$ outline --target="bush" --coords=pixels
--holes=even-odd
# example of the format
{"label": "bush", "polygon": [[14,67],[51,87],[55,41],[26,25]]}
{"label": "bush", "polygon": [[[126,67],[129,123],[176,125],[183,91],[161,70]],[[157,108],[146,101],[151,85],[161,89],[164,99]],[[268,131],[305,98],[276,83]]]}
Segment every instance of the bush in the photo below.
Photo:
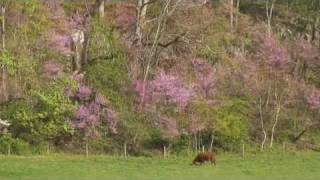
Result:
{"label": "bush", "polygon": [[8,154],[9,152],[9,148],[11,154],[22,155],[28,154],[30,153],[29,144],[21,139],[15,139],[9,136],[3,136],[1,137],[0,138],[0,153],[4,154]]}
{"label": "bush", "polygon": [[68,98],[64,96],[64,87],[69,86],[69,82],[57,81],[38,90],[34,90],[29,94],[30,96],[25,100],[13,102],[8,103],[4,108],[4,111],[0,111],[0,115],[9,120],[12,125],[10,128],[10,131],[14,137],[18,137],[27,141],[33,144],[38,144],[49,139],[54,139],[61,138],[62,136],[70,134],[72,130],[67,120],[72,114],[74,106]]}
{"label": "bush", "polygon": [[215,123],[216,129],[216,134],[215,132],[216,139],[222,147],[224,149],[229,149],[237,148],[240,144],[248,139],[249,135],[249,117],[248,117],[250,109],[247,102],[243,100],[239,99],[233,99],[226,101],[224,105],[216,109],[215,117],[216,121]]}

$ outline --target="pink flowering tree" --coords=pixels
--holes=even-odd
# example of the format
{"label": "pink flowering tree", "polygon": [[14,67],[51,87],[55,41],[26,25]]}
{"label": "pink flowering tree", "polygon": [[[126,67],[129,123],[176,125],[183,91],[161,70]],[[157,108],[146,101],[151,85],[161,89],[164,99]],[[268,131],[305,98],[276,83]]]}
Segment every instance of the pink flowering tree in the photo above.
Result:
{"label": "pink flowering tree", "polygon": [[182,81],[179,76],[167,73],[163,72],[165,71],[160,71],[160,72],[151,83],[151,87],[153,91],[153,96],[155,101],[159,101],[164,98],[166,102],[176,105],[179,109],[183,110],[191,101],[193,94],[193,92],[191,88],[187,88],[182,82]]}
{"label": "pink flowering tree", "polygon": [[145,82],[141,80],[136,81],[134,85],[134,90],[137,96],[137,101],[145,105],[155,105],[161,102],[165,104],[172,104],[176,106],[179,110],[183,110],[190,103],[193,96],[193,90],[184,85],[182,80],[179,76],[167,73],[162,70],[157,74],[153,80]]}
{"label": "pink flowering tree", "polygon": [[306,40],[300,40],[296,42],[292,49],[293,52],[291,53],[293,54],[295,58],[294,69],[294,74],[297,79],[302,79],[305,77],[308,70],[309,69],[313,69],[308,67],[314,67],[317,63],[317,57],[319,57],[320,55],[320,53],[318,49],[310,42]]}
{"label": "pink flowering tree", "polygon": [[263,38],[258,52],[258,56],[257,56],[260,61],[261,62],[266,64],[269,68],[278,70],[283,69],[288,67],[288,64],[290,60],[290,56],[287,50],[281,46],[281,45],[276,38],[271,36],[272,37],[267,37]]}
{"label": "pink flowering tree", "polygon": [[[195,102],[205,102],[205,104],[212,104],[216,90],[217,80],[215,71],[209,63],[204,59],[194,59],[192,62],[192,66],[195,72],[195,76],[191,85],[187,86],[182,76],[177,73],[171,73],[161,70],[156,74],[152,80],[147,81],[137,80],[134,84],[133,89],[136,94],[136,98],[138,103],[143,105],[144,110],[158,114],[158,119],[160,127],[163,131],[164,137],[173,138],[180,135],[175,118],[165,115],[168,105],[173,105],[179,114],[187,114],[192,116],[195,112],[189,114],[188,107],[192,107]],[[186,133],[191,132],[192,135],[196,135],[200,131],[206,130],[205,124],[202,119],[196,122],[200,125],[197,126],[195,121],[185,122],[191,126]]]}
{"label": "pink flowering tree", "polygon": [[76,96],[78,97],[80,101],[86,101],[90,100],[90,96],[92,95],[92,89],[90,87],[86,86],[80,86]]}
{"label": "pink flowering tree", "polygon": [[44,63],[42,67],[42,70],[45,76],[46,77],[51,79],[55,79],[61,76],[63,72],[63,69],[61,64],[56,63],[52,61],[48,61]]}
{"label": "pink flowering tree", "polygon": [[217,77],[215,71],[212,67],[208,62],[207,60],[199,58],[198,58],[191,60],[192,64],[192,65],[195,71],[196,77],[196,81],[194,85],[195,89],[198,93],[203,94],[204,99],[207,101],[212,101],[212,100],[214,97],[216,89],[217,83]]}
{"label": "pink flowering tree", "polygon": [[143,110],[156,114],[159,126],[163,133],[163,137],[167,139],[171,139],[180,135],[179,131],[177,127],[177,123],[175,119],[171,117],[162,114],[167,114],[165,109],[168,105],[172,105],[177,111],[181,113],[185,111],[188,105],[190,105],[194,96],[194,92],[193,88],[185,85],[182,79],[179,75],[171,73],[167,73],[162,70],[155,75],[154,79],[145,82],[141,80],[137,80],[134,84],[133,90],[136,94],[136,98],[138,103],[143,105]]}
{"label": "pink flowering tree", "polygon": [[118,113],[111,109],[106,109],[106,120],[108,124],[108,126],[112,134],[118,134],[117,125],[119,121]]}
{"label": "pink flowering tree", "polygon": [[313,87],[313,88],[308,89],[305,94],[306,101],[309,107],[314,110],[320,110],[320,90]]}
{"label": "pink flowering tree", "polygon": [[86,147],[86,151],[88,154],[88,144],[89,140],[95,138],[99,137],[100,134],[98,129],[99,125],[103,125],[103,122],[107,123],[107,125],[111,133],[112,134],[116,134],[118,133],[117,129],[117,125],[119,120],[117,112],[109,108],[104,107],[102,103],[99,101],[95,101],[85,105],[80,105],[76,110],[75,108],[74,115],[72,121],[72,127],[77,130],[84,139],[85,141]]}
{"label": "pink flowering tree", "polygon": [[98,135],[98,131],[97,133],[96,127],[99,123],[100,115],[100,108],[98,104],[94,103],[91,103],[87,105],[82,105],[77,108],[74,113],[74,117],[72,123],[72,127],[75,129],[79,130],[81,134],[82,134],[86,141],[86,144],[89,138],[97,137]]}
{"label": "pink flowering tree", "polygon": [[115,21],[115,25],[120,28],[125,29],[126,29],[131,26],[135,24],[136,22],[136,17],[124,11],[121,12],[116,14]]}
{"label": "pink flowering tree", "polygon": [[[287,103],[290,99],[290,90],[289,85],[291,77],[286,72],[288,71],[291,59],[290,55],[285,47],[283,47],[277,38],[273,36],[269,36],[265,37],[263,36],[260,40],[260,42],[256,56],[255,55],[256,61],[255,68],[249,68],[255,70],[253,78],[255,83],[253,86],[253,94],[256,94],[255,102],[259,108],[260,120],[262,135],[263,139],[261,145],[261,150],[264,150],[264,147],[269,135],[270,135],[270,143],[269,147],[273,148],[274,136],[278,123],[280,119],[280,114],[282,110]],[[251,67],[253,65],[250,63]]]}

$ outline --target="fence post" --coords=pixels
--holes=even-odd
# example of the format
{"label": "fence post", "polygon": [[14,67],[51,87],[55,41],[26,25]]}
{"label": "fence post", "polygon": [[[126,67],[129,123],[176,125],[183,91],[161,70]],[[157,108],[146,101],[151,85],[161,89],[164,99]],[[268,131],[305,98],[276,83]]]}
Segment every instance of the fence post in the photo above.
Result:
{"label": "fence post", "polygon": [[243,142],[242,147],[242,157],[245,158],[245,144]]}
{"label": "fence post", "polygon": [[50,143],[48,141],[47,146],[47,153],[49,156],[50,152]]}
{"label": "fence post", "polygon": [[204,144],[202,147],[202,151],[204,154],[205,151]]}
{"label": "fence post", "polygon": [[87,141],[85,146],[86,150],[86,156],[88,159],[89,154],[89,150],[88,143]]}
{"label": "fence post", "polygon": [[124,157],[127,158],[127,146],[125,142],[124,145]]}
{"label": "fence post", "polygon": [[8,146],[8,150],[7,155],[10,156],[11,154],[11,144],[9,142]]}
{"label": "fence post", "polygon": [[165,160],[166,156],[166,146],[163,146],[163,157]]}

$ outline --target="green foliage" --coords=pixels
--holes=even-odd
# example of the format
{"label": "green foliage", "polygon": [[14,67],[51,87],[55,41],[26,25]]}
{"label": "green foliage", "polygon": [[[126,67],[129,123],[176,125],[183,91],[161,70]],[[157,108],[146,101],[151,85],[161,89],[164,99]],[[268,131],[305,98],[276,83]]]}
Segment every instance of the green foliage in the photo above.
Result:
{"label": "green foliage", "polygon": [[[218,146],[224,149],[229,150],[235,147],[237,147],[243,142],[249,139],[249,133],[250,113],[252,112],[249,103],[245,100],[237,98],[223,100],[222,104],[216,107],[212,107],[205,103],[201,104],[197,104],[194,108],[194,113],[206,124],[209,131],[212,131],[215,137],[215,141]],[[211,133],[209,135],[206,139],[210,139]],[[211,140],[205,140],[209,142]]]}
{"label": "green foliage", "polygon": [[[48,17],[48,13],[45,7],[45,5],[37,0],[31,0],[29,1],[24,1],[20,3],[13,3],[10,8],[14,16],[22,16],[24,20],[20,22],[8,22],[7,29],[7,38],[11,40],[6,42],[9,49],[15,50],[16,47],[20,47],[19,52],[20,55],[22,50],[27,47],[32,48],[37,45],[40,40],[46,35],[51,26],[51,24]],[[20,23],[19,26],[16,26],[15,23]],[[43,49],[43,41],[41,46]],[[9,38],[13,36],[15,38]]]}
{"label": "green foliage", "polygon": [[68,119],[72,114],[74,106],[67,97],[64,96],[63,91],[66,86],[69,86],[69,82],[57,81],[40,90],[33,90],[30,94],[30,100],[22,102],[14,103],[10,104],[7,108],[6,114],[6,118],[10,120],[12,124],[12,128],[11,128],[13,135],[27,140],[31,142],[35,142],[38,143],[44,140],[53,139],[73,132],[68,122]]}
{"label": "green foliage", "polygon": [[87,79],[90,85],[95,88],[108,98],[114,107],[119,110],[122,109],[126,109],[130,100],[130,98],[124,96],[124,91],[123,87],[128,86],[128,80],[126,66],[126,60],[123,54],[120,50],[117,40],[110,26],[104,22],[102,22],[98,19],[93,19],[91,36],[93,42],[96,42],[90,45],[89,52],[91,59],[88,66],[85,68],[86,70]]}
{"label": "green foliage", "polygon": [[30,153],[29,148],[29,144],[24,141],[21,139],[15,139],[9,136],[5,135],[4,135],[0,137],[0,153],[4,154],[8,154],[9,150],[11,154],[22,155],[24,155]]}
{"label": "green foliage", "polygon": [[0,52],[0,67],[5,67],[7,70],[9,74],[10,75],[14,75],[18,67],[18,63],[14,60],[14,58],[7,50],[3,49],[1,49]]}
{"label": "green foliage", "polygon": [[86,67],[86,69],[87,79],[90,85],[95,88],[108,98],[114,107],[118,109],[125,108],[128,100],[128,98],[124,97],[123,94],[124,92],[122,87],[127,83],[126,76],[126,74],[120,66],[116,60],[115,61],[107,59],[102,59]]}
{"label": "green foliage", "polygon": [[217,108],[214,115],[215,121],[215,133],[219,142],[226,148],[231,148],[227,146],[238,145],[249,138],[249,119],[248,115],[250,112],[248,102],[244,101],[240,99],[232,99],[225,102],[222,106]]}

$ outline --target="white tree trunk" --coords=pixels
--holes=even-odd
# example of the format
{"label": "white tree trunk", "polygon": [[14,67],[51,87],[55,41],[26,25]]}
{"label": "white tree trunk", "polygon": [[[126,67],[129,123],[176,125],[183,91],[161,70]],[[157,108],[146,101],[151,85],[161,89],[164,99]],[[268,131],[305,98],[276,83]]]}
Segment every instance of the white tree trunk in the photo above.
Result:
{"label": "white tree trunk", "polygon": [[213,148],[214,139],[214,135],[212,133],[211,135],[211,141],[209,151],[212,152]]}
{"label": "white tree trunk", "polygon": [[279,119],[279,118],[281,107],[280,103],[278,103],[276,110],[275,120],[274,123],[272,127],[270,141],[270,148],[274,147],[273,146],[274,136],[275,129],[278,123]]}
{"label": "white tree trunk", "polygon": [[97,2],[97,7],[100,19],[101,18],[103,18],[105,13],[105,0],[99,0],[95,1]]}
{"label": "white tree trunk", "polygon": [[137,16],[136,33],[137,37],[138,35],[139,40],[143,39],[142,38],[142,30],[145,23],[146,17],[148,6],[148,4],[150,0],[138,0],[137,12]]}
{"label": "white tree trunk", "polygon": [[74,70],[78,72],[81,70],[82,64],[83,46],[85,41],[84,32],[81,30],[77,30],[72,33],[73,48],[74,52]]}
{"label": "white tree trunk", "polygon": [[261,151],[264,151],[264,146],[267,138],[267,134],[264,126],[263,114],[262,107],[262,99],[260,96],[259,101],[259,109],[260,119],[261,127],[263,134],[263,139],[261,143]]}
{"label": "white tree trunk", "polygon": [[268,37],[271,37],[272,31],[271,21],[273,13],[274,4],[276,0],[271,0],[272,1],[270,6],[269,2],[270,0],[266,0],[266,7],[267,23],[267,29]]}

